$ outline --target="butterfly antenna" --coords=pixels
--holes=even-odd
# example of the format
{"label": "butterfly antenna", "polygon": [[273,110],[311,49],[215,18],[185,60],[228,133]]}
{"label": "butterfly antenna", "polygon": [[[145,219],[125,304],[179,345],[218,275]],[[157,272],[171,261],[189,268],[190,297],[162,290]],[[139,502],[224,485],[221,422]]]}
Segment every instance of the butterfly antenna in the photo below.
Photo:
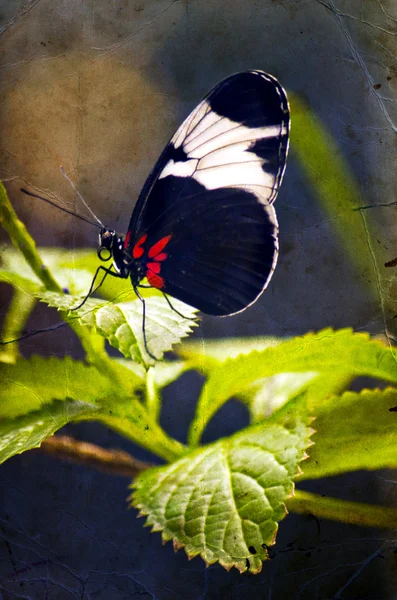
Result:
{"label": "butterfly antenna", "polygon": [[101,228],[98,224],[94,222],[82,215],[78,213],[61,206],[58,204],[42,196],[35,193],[29,191],[24,188],[20,188],[20,191],[27,195],[41,200],[68,214],[70,214],[90,224],[101,229]]}
{"label": "butterfly antenna", "polygon": [[86,208],[90,213],[92,216],[101,227],[104,228],[103,224],[100,220],[95,214],[86,202],[79,191],[78,190],[73,182],[66,173],[63,167],[61,165],[60,169],[63,176],[69,183],[78,197]]}

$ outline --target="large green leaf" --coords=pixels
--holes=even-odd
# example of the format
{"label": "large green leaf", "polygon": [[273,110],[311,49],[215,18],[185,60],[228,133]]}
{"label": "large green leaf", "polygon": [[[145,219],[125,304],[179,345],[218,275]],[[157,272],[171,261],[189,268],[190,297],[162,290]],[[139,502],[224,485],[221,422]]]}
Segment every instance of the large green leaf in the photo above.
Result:
{"label": "large green leaf", "polygon": [[163,540],[173,540],[175,549],[184,546],[189,558],[200,554],[208,565],[218,561],[227,569],[235,566],[240,572],[248,570],[255,574],[261,570],[263,560],[267,559],[267,547],[274,543],[279,521],[286,515],[285,501],[293,494],[293,480],[299,471],[298,463],[304,458],[311,430],[299,416],[290,416],[284,415],[248,428],[239,433],[192,452],[170,465],[144,471],[133,483],[132,504],[147,516],[147,523],[156,531],[162,531]]}
{"label": "large green leaf", "polygon": [[304,478],[316,478],[333,475],[355,470],[366,469],[375,469],[387,467],[396,468],[397,461],[397,389],[391,388],[384,390],[364,390],[359,393],[349,391],[340,396],[334,396],[318,407],[314,424],[317,433],[314,437],[315,444],[310,452],[310,459],[304,464]]}
{"label": "large green leaf", "polygon": [[29,413],[14,419],[2,419],[0,422],[0,464],[15,455],[36,447],[39,447],[42,441],[54,433],[61,427],[74,420],[88,415],[92,417],[99,408],[93,404],[71,400],[65,401],[55,401],[50,404],[43,405],[41,409]]}
{"label": "large green leaf", "polygon": [[[167,460],[173,460],[183,452],[183,445],[172,439],[160,428],[155,419],[132,393],[134,386],[141,387],[144,381],[133,372],[116,363],[117,369],[123,369],[125,377],[130,379],[121,390],[113,380],[100,374],[96,368],[87,366],[68,357],[60,359],[54,357],[47,359],[35,356],[28,360],[22,359],[15,364],[0,364],[0,378],[2,382],[0,389],[0,422],[4,429],[0,429],[0,444],[7,448],[4,459],[13,454],[11,440],[15,439],[15,453],[35,446],[46,437],[68,422],[77,419],[87,419],[99,421],[112,428],[135,442]],[[125,396],[127,388],[131,390],[131,395]],[[61,407],[63,402],[66,408],[62,411]],[[51,413],[55,409],[55,416]],[[51,419],[54,425],[52,429]]]}
{"label": "large green leaf", "polygon": [[[126,357],[140,363],[149,364],[154,364],[154,360],[149,357],[144,346],[142,327],[142,304],[140,300],[136,299],[129,302],[105,302],[94,299],[88,299],[82,308],[70,313],[70,319],[77,319],[84,325],[93,327]],[[147,342],[151,353],[159,360],[163,357],[164,352],[169,350],[184,337],[188,335],[196,324],[194,317],[197,310],[173,299],[172,303],[176,310],[189,318],[184,318],[171,309],[165,299],[159,296],[152,296],[145,299],[146,305],[146,322],[145,326]],[[40,295],[41,300],[61,310],[69,310],[81,300],[69,295],[64,295],[52,292],[47,292]]]}
{"label": "large green leaf", "polygon": [[[368,334],[354,333],[349,328],[335,332],[330,329],[326,329],[317,333],[310,333],[262,350],[228,359],[212,370],[198,402],[195,418],[191,427],[189,438],[191,444],[197,444],[208,421],[223,404],[230,398],[246,392],[256,381],[282,373],[291,373],[316,372],[320,374],[360,376],[368,376],[397,383],[397,363],[394,351],[380,342],[370,339]],[[316,398],[312,398],[314,410]]]}

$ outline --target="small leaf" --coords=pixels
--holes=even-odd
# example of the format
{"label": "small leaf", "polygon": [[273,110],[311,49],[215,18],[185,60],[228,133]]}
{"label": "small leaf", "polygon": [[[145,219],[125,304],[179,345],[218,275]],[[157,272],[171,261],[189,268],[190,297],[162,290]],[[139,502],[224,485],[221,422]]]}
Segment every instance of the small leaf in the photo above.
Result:
{"label": "small leaf", "polygon": [[[83,325],[94,327],[103,336],[126,357],[138,362],[146,364],[155,363],[146,353],[143,340],[142,325],[142,302],[138,299],[128,302],[108,303],[90,298],[85,303],[83,307],[69,314],[70,319],[79,319]],[[151,352],[159,360],[163,357],[164,353],[172,348],[173,344],[179,343],[182,338],[187,336],[195,325],[194,316],[197,310],[173,299],[172,303],[176,310],[188,316],[186,320],[171,309],[163,297],[151,296],[145,299],[146,307],[146,322],[145,327],[148,346]],[[61,310],[67,310],[78,304],[80,300],[75,297],[49,292],[39,295],[42,301]]]}
{"label": "small leaf", "polygon": [[324,477],[361,469],[395,468],[397,464],[397,413],[389,410],[397,405],[397,389],[393,388],[382,390],[364,390],[360,393],[348,391],[341,396],[334,396],[318,407],[315,423],[316,434],[314,438],[315,444],[310,452],[310,459],[305,463],[304,474],[305,479]]}
{"label": "small leaf", "polygon": [[267,547],[274,543],[279,521],[286,515],[285,501],[293,492],[293,480],[299,471],[298,463],[303,459],[311,431],[299,416],[280,416],[276,419],[250,427],[232,436],[190,453],[168,466],[151,469],[142,473],[133,483],[132,503],[143,514],[148,516],[147,523],[155,531],[162,531],[162,536],[165,541],[173,539],[175,548],[184,547],[189,558],[200,555],[208,565],[218,561],[227,569],[233,566],[242,572],[248,569],[253,573],[259,572],[267,555]]}
{"label": "small leaf", "polygon": [[89,415],[94,416],[97,409],[96,405],[70,400],[65,401],[56,401],[50,404],[43,406],[41,410],[34,411],[15,419],[2,419],[0,422],[0,464],[16,454],[20,454],[25,451],[40,446],[41,442],[66,424],[78,418]]}
{"label": "small leaf", "polygon": [[190,443],[196,445],[208,421],[221,406],[230,398],[246,392],[255,381],[281,373],[300,372],[317,372],[321,374],[340,374],[344,376],[368,376],[392,382],[397,382],[397,365],[396,356],[392,349],[375,340],[371,340],[368,334],[354,333],[349,328],[335,332],[330,329],[326,329],[317,333],[311,333],[278,344],[278,345],[225,361],[212,371],[200,397],[189,437]]}

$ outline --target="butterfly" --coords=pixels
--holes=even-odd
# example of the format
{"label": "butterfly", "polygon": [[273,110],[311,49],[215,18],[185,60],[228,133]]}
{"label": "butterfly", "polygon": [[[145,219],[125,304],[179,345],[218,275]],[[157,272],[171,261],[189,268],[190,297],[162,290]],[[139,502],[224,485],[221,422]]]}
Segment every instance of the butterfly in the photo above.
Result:
{"label": "butterfly", "polygon": [[[145,303],[138,289],[150,286],[161,291],[175,312],[168,296],[175,298],[209,315],[224,316],[241,312],[256,301],[268,285],[274,271],[278,256],[278,223],[273,205],[282,181],[288,152],[290,119],[289,105],[285,91],[274,77],[262,71],[252,70],[231,75],[216,85],[187,117],[166,146],[143,187],[133,211],[126,234],[122,235],[100,224],[98,256],[103,263],[112,260],[112,267],[99,266],[84,302],[101,284],[107,275],[130,279],[134,290],[143,303],[143,338],[146,351],[155,360],[148,347],[145,331]],[[103,276],[101,283],[95,287],[97,276],[102,272]]]}
{"label": "butterfly", "polygon": [[286,93],[274,77],[262,71],[255,70],[235,74],[222,81],[211,90],[184,121],[166,146],[143,187],[135,207],[125,236],[118,235],[113,229],[104,228],[100,231],[98,255],[102,261],[113,260],[114,271],[101,267],[108,274],[129,279],[138,295],[143,282],[210,315],[223,316],[238,313],[254,303],[268,285],[276,265],[278,254],[278,223],[273,205],[285,171],[289,140],[290,113]]}

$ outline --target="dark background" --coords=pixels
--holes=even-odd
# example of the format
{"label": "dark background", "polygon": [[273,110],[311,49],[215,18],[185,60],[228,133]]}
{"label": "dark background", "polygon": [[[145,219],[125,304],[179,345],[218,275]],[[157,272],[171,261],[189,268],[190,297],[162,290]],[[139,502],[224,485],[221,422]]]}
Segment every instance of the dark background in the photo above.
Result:
{"label": "dark background", "polygon": [[[58,170],[61,163],[102,221],[124,233],[140,188],[166,141],[204,93],[228,74],[250,68],[263,69],[278,77],[284,87],[303,98],[333,135],[358,182],[363,205],[395,201],[395,177],[397,13],[392,0],[371,3],[304,0],[200,0],[153,1],[3,0],[0,4],[0,175],[18,212],[38,244],[71,248],[96,246],[97,230],[18,193],[21,184],[48,190],[74,205],[75,198]],[[189,562],[182,551],[174,555],[171,543],[162,548],[160,534],[152,534],[126,505],[128,480],[55,460],[33,451],[7,461],[0,469],[0,598],[116,600],[127,598],[212,600],[224,598],[262,600],[300,599],[387,600],[397,598],[396,549],[392,534],[290,514],[281,524],[274,555],[258,576],[228,573],[216,565],[206,569],[200,557]],[[270,335],[291,336],[328,326],[348,326],[378,334],[393,320],[386,303],[395,290],[395,274],[382,265],[397,255],[395,207],[377,208],[362,216],[370,226],[366,243],[372,267],[365,281],[349,263],[342,241],[333,233],[336,219],[323,211],[300,170],[293,149],[276,207],[280,226],[280,261],[270,286],[258,303],[237,317],[221,319],[205,317],[194,337]],[[397,480],[395,473],[357,473],[299,486],[336,497],[390,505],[395,503]],[[187,374],[166,391],[161,424],[183,442],[201,383],[199,376]],[[25,354],[82,354],[73,334],[61,331],[26,340],[22,347]],[[104,427],[94,424],[65,427],[64,433],[108,447],[124,448],[139,458],[154,459]],[[210,441],[241,428],[248,418],[243,407],[230,401],[210,424],[204,441]],[[56,314],[41,306],[36,308],[29,324],[36,329],[58,321]],[[6,307],[10,294],[4,285],[2,306]],[[377,296],[370,295],[368,282],[377,289]],[[351,238],[363,233],[350,231]]]}

